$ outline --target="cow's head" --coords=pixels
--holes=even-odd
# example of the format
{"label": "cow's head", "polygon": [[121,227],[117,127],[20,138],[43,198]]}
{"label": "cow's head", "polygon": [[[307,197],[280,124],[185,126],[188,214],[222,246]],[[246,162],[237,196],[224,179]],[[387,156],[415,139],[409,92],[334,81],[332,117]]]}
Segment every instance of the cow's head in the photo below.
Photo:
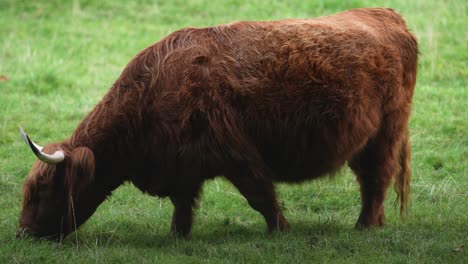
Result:
{"label": "cow's head", "polygon": [[23,206],[19,222],[19,230],[16,236],[21,237],[26,234],[44,238],[54,239],[63,237],[73,231],[85,221],[90,216],[77,215],[78,208],[83,206],[82,198],[87,195],[86,191],[94,180],[95,164],[93,152],[88,148],[82,147],[72,148],[66,143],[49,145],[44,148],[34,143],[20,127],[20,131],[24,139],[38,159],[33,166],[24,184],[23,191]]}

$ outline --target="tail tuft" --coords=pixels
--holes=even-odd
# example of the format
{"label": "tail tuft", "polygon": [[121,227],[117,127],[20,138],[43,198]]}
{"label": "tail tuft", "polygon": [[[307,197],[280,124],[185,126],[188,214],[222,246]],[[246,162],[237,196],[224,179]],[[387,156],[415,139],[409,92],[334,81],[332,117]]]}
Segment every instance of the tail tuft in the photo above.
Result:
{"label": "tail tuft", "polygon": [[400,216],[404,218],[407,214],[410,197],[410,187],[411,175],[410,148],[409,135],[407,132],[402,142],[399,157],[400,170],[395,179],[394,187],[397,197],[394,203],[395,207],[400,203]]}

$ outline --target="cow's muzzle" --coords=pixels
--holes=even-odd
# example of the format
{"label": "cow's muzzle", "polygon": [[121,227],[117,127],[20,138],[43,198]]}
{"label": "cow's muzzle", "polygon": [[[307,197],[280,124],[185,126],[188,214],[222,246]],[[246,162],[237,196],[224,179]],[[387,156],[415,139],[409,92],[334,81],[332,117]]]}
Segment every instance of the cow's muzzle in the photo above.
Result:
{"label": "cow's muzzle", "polygon": [[19,239],[32,238],[44,240],[57,241],[62,237],[63,238],[64,237],[63,233],[62,236],[58,234],[46,235],[40,234],[27,227],[20,227],[17,232],[15,236]]}
{"label": "cow's muzzle", "polygon": [[16,235],[17,238],[22,239],[23,239],[27,237],[36,236],[36,233],[34,232],[30,229],[26,227],[20,227],[17,232]]}

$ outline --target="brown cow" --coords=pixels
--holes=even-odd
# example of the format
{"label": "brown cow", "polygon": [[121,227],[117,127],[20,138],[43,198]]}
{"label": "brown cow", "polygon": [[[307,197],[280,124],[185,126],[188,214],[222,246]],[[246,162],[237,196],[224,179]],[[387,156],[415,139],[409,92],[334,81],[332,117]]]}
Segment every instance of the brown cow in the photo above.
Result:
{"label": "brown cow", "polygon": [[274,182],[299,182],[334,173],[347,162],[357,176],[361,189],[362,208],[356,227],[381,226],[384,221],[384,196],[393,176],[402,214],[407,207],[410,179],[410,153],[408,122],[416,77],[418,52],[416,39],[408,30],[403,19],[391,9],[372,8],[352,10],[330,16],[314,19],[295,19],[267,22],[241,22],[205,28],[186,28],[173,33],[137,54],[101,101],[80,123],[69,139],[40,148],[23,133],[24,138],[41,161],[35,163],[25,183],[19,235],[27,233],[43,237],[63,237],[82,225],[114,190],[124,182],[131,182],[145,193],[170,198],[175,207],[171,228],[174,234],[189,235],[192,224],[192,211],[203,182],[222,174],[242,193],[253,208],[262,214],[270,230],[285,230],[288,226],[275,197]]}

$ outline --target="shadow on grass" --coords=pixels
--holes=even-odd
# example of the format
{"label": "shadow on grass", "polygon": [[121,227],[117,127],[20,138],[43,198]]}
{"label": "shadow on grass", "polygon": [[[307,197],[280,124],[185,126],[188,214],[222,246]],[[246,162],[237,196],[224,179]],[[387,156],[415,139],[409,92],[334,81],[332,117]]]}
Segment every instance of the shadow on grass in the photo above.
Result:
{"label": "shadow on grass", "polygon": [[[353,227],[348,225],[336,222],[328,222],[314,223],[310,221],[298,222],[292,222],[290,231],[284,232],[267,232],[263,223],[248,225],[243,225],[236,223],[231,223],[226,226],[219,222],[211,222],[199,223],[189,238],[181,238],[173,237],[166,229],[161,226],[154,228],[148,228],[147,224],[135,222],[125,222],[124,225],[133,227],[130,229],[119,229],[114,231],[98,232],[94,229],[105,229],[101,227],[79,231],[77,237],[74,233],[68,236],[61,244],[66,247],[76,246],[76,243],[83,245],[94,246],[109,248],[123,246],[137,249],[141,248],[164,249],[177,247],[181,245],[188,244],[210,246],[219,246],[223,244],[248,244],[254,241],[258,243],[280,243],[284,240],[298,239],[308,241],[312,244],[316,244],[320,238],[325,238],[330,239],[344,233],[354,232]],[[106,226],[122,226],[122,221],[106,222]]]}
{"label": "shadow on grass", "polygon": [[116,220],[90,223],[76,233],[72,234],[60,243],[31,240],[7,239],[4,244],[7,250],[7,260],[11,260],[21,253],[34,262],[40,257],[48,258],[53,251],[57,260],[81,258],[88,259],[90,255],[113,259],[128,258],[133,260],[151,258],[177,258],[182,261],[184,257],[195,257],[198,262],[208,259],[222,260],[227,257],[242,262],[248,262],[259,256],[265,256],[265,251],[272,259],[281,258],[281,262],[293,262],[304,258],[325,257],[346,259],[351,258],[366,260],[369,254],[378,261],[382,260],[382,256],[398,256],[403,259],[417,252],[423,252],[429,259],[442,256],[455,256],[453,250],[464,244],[463,228],[455,226],[449,229],[444,225],[421,224],[417,221],[402,223],[390,223],[384,227],[367,230],[356,231],[348,221],[317,219],[290,221],[291,228],[290,232],[268,233],[262,220],[249,223],[236,222],[227,224],[216,220],[198,221],[190,239],[173,238],[168,231],[168,223],[141,221]]}

